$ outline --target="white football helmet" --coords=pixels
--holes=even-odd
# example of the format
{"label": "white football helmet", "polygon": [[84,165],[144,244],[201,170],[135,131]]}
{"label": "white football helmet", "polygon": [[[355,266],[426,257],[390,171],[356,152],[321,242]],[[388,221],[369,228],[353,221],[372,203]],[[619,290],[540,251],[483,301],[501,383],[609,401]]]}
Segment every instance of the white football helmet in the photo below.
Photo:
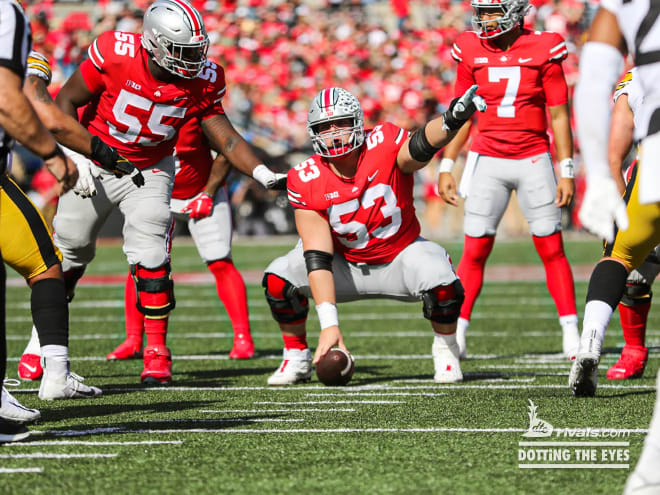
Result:
{"label": "white football helmet", "polygon": [[[358,100],[353,94],[342,88],[334,87],[322,90],[312,101],[307,118],[307,129],[311,139],[313,147],[316,153],[327,158],[337,157],[345,155],[362,145],[365,137],[364,128],[364,113]],[[319,124],[352,118],[352,125],[346,127],[342,126],[331,132],[319,132]],[[331,144],[327,144],[331,139]]]}
{"label": "white football helmet", "polygon": [[159,66],[180,77],[190,79],[197,77],[204,67],[209,41],[200,13],[185,0],[157,0],[146,10],[143,21],[143,28],[142,45],[151,55]]}
{"label": "white football helmet", "polygon": [[[522,25],[524,17],[530,9],[529,0],[471,0],[471,5],[474,10],[474,14],[472,18],[472,24],[481,39],[489,39],[497,37],[511,30],[518,25]],[[480,16],[483,10],[491,11],[495,9],[500,11],[504,14],[496,19],[482,20]],[[497,28],[488,30],[486,25],[497,21]]]}

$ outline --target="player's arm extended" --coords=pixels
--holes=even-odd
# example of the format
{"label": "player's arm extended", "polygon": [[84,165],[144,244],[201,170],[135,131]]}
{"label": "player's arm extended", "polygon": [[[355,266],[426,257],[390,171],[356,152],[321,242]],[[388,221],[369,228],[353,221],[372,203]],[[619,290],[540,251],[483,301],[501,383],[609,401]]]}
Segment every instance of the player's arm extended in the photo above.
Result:
{"label": "player's arm extended", "polygon": [[77,152],[89,157],[91,154],[91,134],[73,117],[65,113],[58,107],[48,91],[46,82],[41,78],[35,75],[28,75],[23,86],[23,91],[30,101],[39,117],[44,124],[55,137],[59,143]]}
{"label": "player's arm extended", "polygon": [[245,174],[251,176],[267,189],[286,189],[286,174],[277,174],[264,165],[256,155],[247,141],[238,133],[225,114],[218,114],[203,120],[202,129],[212,148],[226,157],[233,166]]}
{"label": "player's arm extended", "polygon": [[557,207],[562,207],[570,205],[574,196],[575,190],[573,164],[572,160],[573,152],[573,144],[568,104],[548,106],[549,110],[557,157],[560,163],[561,175],[558,183],[555,203]]}
{"label": "player's arm extended", "polygon": [[23,144],[26,148],[42,158],[49,171],[56,177],[61,188],[60,192],[64,192],[74,186],[77,180],[77,171],[73,162],[65,157],[55,139],[38,117],[30,102],[22,91],[22,78],[8,68],[0,66],[0,124],[10,136]]}
{"label": "player's arm extended", "polygon": [[331,258],[334,251],[329,223],[318,212],[311,210],[295,209],[295,219],[297,230],[302,240],[306,261],[311,292],[314,300],[321,325],[321,331],[313,362],[315,363],[333,347],[338,346],[347,351],[339,327],[336,306],[334,277],[331,268]]}
{"label": "player's arm extended", "polygon": [[480,96],[476,95],[478,85],[473,85],[459,98],[452,100],[448,109],[443,115],[428,122],[409,137],[399,151],[397,158],[397,164],[403,173],[411,173],[425,166],[431,158],[455,136],[458,131],[473,114],[477,110],[483,112],[486,108],[486,103]]}
{"label": "player's arm extended", "polygon": [[612,111],[612,116],[608,146],[608,154],[610,171],[617,185],[618,190],[621,195],[624,194],[626,187],[622,171],[624,161],[633,144],[634,138],[634,115],[628,101],[628,95],[624,93],[617,98]]}
{"label": "player's arm extended", "polygon": [[76,109],[88,103],[93,99],[94,95],[89,89],[81,73],[79,67],[66,82],[57,94],[55,101],[58,107],[65,113],[77,120],[78,116]]}

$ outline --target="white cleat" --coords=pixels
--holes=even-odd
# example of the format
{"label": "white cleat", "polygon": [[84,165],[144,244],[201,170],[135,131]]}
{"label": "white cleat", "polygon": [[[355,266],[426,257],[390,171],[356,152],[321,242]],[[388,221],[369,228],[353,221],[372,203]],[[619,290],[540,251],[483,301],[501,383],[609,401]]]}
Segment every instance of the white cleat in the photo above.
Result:
{"label": "white cleat", "polygon": [[460,352],[458,344],[451,345],[447,346],[436,340],[435,339],[432,348],[432,355],[435,369],[434,382],[443,384],[460,382],[464,379],[460,366]]}
{"label": "white cleat", "polygon": [[0,401],[0,418],[19,423],[30,423],[39,420],[41,416],[40,411],[26,407],[21,404],[3,386],[2,389]]}
{"label": "white cleat", "polygon": [[267,384],[271,386],[276,386],[291,385],[308,382],[313,374],[312,361],[312,355],[309,349],[300,350],[298,349],[284,349],[283,354],[283,361],[275,372],[267,379]]}
{"label": "white cleat", "polygon": [[45,400],[80,398],[90,398],[97,397],[102,395],[102,391],[99,387],[88,386],[82,383],[84,378],[68,370],[68,363],[62,371],[63,366],[59,363],[53,363],[48,359],[42,359],[42,364],[44,371],[38,395],[40,399]]}
{"label": "white cleat", "polygon": [[579,331],[577,327],[578,326],[568,325],[563,328],[563,337],[562,341],[563,353],[567,359],[572,361],[576,358],[578,351],[580,340]]}
{"label": "white cleat", "polygon": [[578,397],[591,397],[595,395],[598,377],[597,372],[600,358],[602,343],[598,337],[596,331],[593,330],[581,339],[578,352],[570,371],[569,376],[569,386],[573,394]]}

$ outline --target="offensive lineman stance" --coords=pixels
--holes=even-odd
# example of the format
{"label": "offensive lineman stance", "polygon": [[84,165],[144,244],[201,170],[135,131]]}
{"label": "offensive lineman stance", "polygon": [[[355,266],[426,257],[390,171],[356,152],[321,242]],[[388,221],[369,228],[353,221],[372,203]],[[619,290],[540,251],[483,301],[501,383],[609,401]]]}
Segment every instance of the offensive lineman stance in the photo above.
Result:
{"label": "offensive lineman stance", "polygon": [[[465,298],[458,323],[457,335],[462,357],[466,355],[465,335],[470,322],[472,309],[482,288],[485,264],[494,244],[496,231],[510,198],[512,190],[516,190],[518,202],[528,222],[534,245],[544,265],[547,286],[556,306],[563,335],[562,349],[565,356],[571,360],[577,351],[579,336],[573,276],[564,252],[561,231],[561,207],[569,205],[574,195],[572,143],[568,105],[568,91],[561,64],[568,52],[562,36],[549,32],[533,32],[522,27],[524,16],[530,7],[528,0],[472,0],[474,30],[458,36],[451,50],[452,57],[458,62],[455,94],[460,95],[473,84],[478,84],[489,109],[478,120],[478,134],[474,139],[459,189],[465,198],[464,249],[457,272],[465,288]],[[457,207],[456,184],[450,170],[469,133],[470,123],[456,137],[447,147],[441,164],[438,188],[443,200]],[[549,111],[562,177],[558,183],[554,173],[547,132],[546,107]]]}
{"label": "offensive lineman stance", "polygon": [[363,111],[357,98],[342,88],[323,89],[313,100],[308,113],[307,127],[316,154],[291,169],[288,174],[288,197],[295,210],[296,226],[301,239],[296,247],[286,255],[275,260],[266,268],[263,285],[273,316],[280,326],[284,342],[283,362],[268,380],[268,385],[288,385],[310,380],[312,372],[312,356],[307,344],[305,324],[309,306],[308,297],[314,298],[322,332],[314,359],[315,363],[335,345],[346,350],[340,330],[335,302],[381,297],[410,301],[423,301],[423,315],[430,320],[435,335],[432,348],[436,383],[448,383],[462,380],[456,336],[456,322],[463,297],[463,290],[444,248],[419,236],[420,228],[413,205],[413,172],[423,167],[477,109],[485,110],[483,100],[475,94],[476,84],[459,99],[455,99],[444,115],[429,122],[410,137],[407,131],[387,122],[365,131]]}
{"label": "offensive lineman stance", "polygon": [[[215,278],[217,294],[224,305],[231,321],[234,334],[233,345],[229,355],[230,359],[248,359],[254,356],[254,344],[251,336],[245,284],[241,275],[232,262],[231,255],[232,219],[225,180],[230,169],[229,163],[221,153],[213,160],[208,142],[204,138],[200,124],[197,120],[192,120],[183,125],[176,146],[176,173],[170,208],[176,220],[187,222],[190,233],[202,258]],[[127,359],[139,356],[142,352],[144,325],[144,317],[136,308],[135,286],[129,273],[125,289],[126,340],[108,355],[107,359]]]}
{"label": "offensive lineman stance", "polygon": [[224,113],[221,101],[225,91],[224,70],[205,58],[209,42],[200,14],[185,0],[158,0],[148,7],[144,16],[142,37],[124,32],[107,32],[99,36],[89,48],[89,55],[60,91],[56,100],[62,109],[74,117],[78,108],[86,106],[81,120],[92,133],[116,148],[144,172],[145,185],[139,189],[130,181],[117,178],[101,171],[102,181],[96,180],[98,194],[87,203],[71,193],[61,199],[55,221],[55,240],[64,255],[63,265],[71,297],[76,282],[94,257],[95,241],[102,224],[116,205],[124,215],[124,249],[137,292],[136,306],[145,316],[146,346],[143,353],[144,368],[140,379],[146,383],[171,383],[171,353],[166,344],[168,316],[175,304],[168,249],[171,221],[169,203],[175,171],[173,152],[179,128],[190,119],[200,119],[203,132],[215,149],[219,149],[237,168],[253,177],[266,187],[277,186],[277,175],[259,162],[246,141],[237,133]]}

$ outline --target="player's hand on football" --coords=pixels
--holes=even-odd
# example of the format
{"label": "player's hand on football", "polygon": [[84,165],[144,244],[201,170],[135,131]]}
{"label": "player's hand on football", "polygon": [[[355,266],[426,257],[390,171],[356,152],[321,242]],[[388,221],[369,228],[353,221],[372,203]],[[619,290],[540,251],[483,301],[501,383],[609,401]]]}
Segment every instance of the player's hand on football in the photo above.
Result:
{"label": "player's hand on football", "polygon": [[595,176],[588,181],[587,187],[579,214],[579,218],[585,228],[608,242],[614,241],[615,223],[619,230],[624,231],[628,228],[628,219],[625,202],[619,194],[616,183],[613,178]]}
{"label": "player's hand on football", "polygon": [[206,191],[202,191],[197,195],[186,205],[182,211],[189,214],[190,219],[201,219],[209,216],[213,209],[213,198]]}
{"label": "player's hand on football", "polygon": [[438,192],[443,200],[447,203],[453,206],[458,206],[458,198],[456,186],[456,182],[454,178],[450,172],[440,172],[438,180]]}
{"label": "player's hand on football", "polygon": [[557,188],[556,194],[555,203],[558,208],[570,205],[574,197],[575,191],[575,187],[574,180],[570,178],[561,178],[558,183]]}
{"label": "player's hand on football", "polygon": [[74,162],[66,156],[58,145],[59,153],[43,161],[45,166],[55,178],[57,181],[56,192],[59,197],[74,187],[79,177],[77,168]]}
{"label": "player's hand on football", "polygon": [[313,363],[316,364],[328,351],[334,347],[338,347],[348,352],[343,340],[343,337],[338,326],[331,326],[322,330],[320,334],[318,346],[314,355]]}
{"label": "player's hand on football", "polygon": [[137,187],[144,186],[144,177],[139,169],[127,159],[119,154],[116,149],[109,146],[96,136],[93,136],[91,142],[91,150],[92,148],[91,158],[98,163],[100,167],[113,173],[117,177],[129,176]]}
{"label": "player's hand on football", "polygon": [[447,111],[443,115],[444,122],[442,127],[448,130],[458,130],[476,111],[483,112],[486,110],[487,106],[485,101],[481,96],[477,95],[478,85],[472,85],[461,97],[453,99]]}

